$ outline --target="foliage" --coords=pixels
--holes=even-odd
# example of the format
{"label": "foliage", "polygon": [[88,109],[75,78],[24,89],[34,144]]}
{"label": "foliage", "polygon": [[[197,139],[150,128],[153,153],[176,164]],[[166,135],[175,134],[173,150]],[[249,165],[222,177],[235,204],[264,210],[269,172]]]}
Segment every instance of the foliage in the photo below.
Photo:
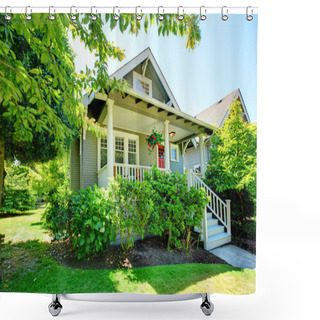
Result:
{"label": "foliage", "polygon": [[148,145],[148,150],[150,155],[153,152],[154,148],[161,145],[164,141],[163,135],[155,130],[155,128],[153,128],[151,134],[149,135],[147,135],[146,141]]}
{"label": "foliage", "polygon": [[71,210],[71,192],[69,188],[65,186],[52,188],[48,195],[48,206],[43,215],[43,219],[47,228],[52,232],[54,239],[59,240],[68,238],[72,234],[71,225],[73,214]]}
{"label": "foliage", "polygon": [[34,209],[37,200],[36,196],[31,193],[29,189],[16,189],[6,188],[4,196],[4,206],[0,208],[0,213],[2,212],[8,214],[12,214],[26,211]]}
{"label": "foliage", "polygon": [[[124,51],[108,40],[104,29],[109,20],[111,30],[118,26],[122,33],[130,26],[129,32],[137,35],[140,29],[140,21],[135,19],[135,15],[121,14],[119,23],[113,19],[109,13],[103,16],[97,15],[95,22],[90,18],[90,14],[83,15],[73,22],[67,14],[56,14],[53,21],[47,18],[47,14],[33,14],[32,20],[26,20],[24,14],[17,14],[12,20],[6,21],[2,15],[0,19],[0,154],[0,208],[2,204],[4,160],[16,158],[25,163],[38,161],[45,162],[55,157],[70,145],[72,139],[77,133],[77,129],[87,129],[99,136],[104,132],[94,122],[88,118],[84,107],[81,102],[83,91],[99,91],[122,90],[127,87],[125,80],[110,79],[108,72],[108,62],[110,58],[120,61],[125,57]],[[187,36],[186,47],[192,49],[200,42],[199,15],[185,15],[184,20],[177,22],[175,15],[164,15],[164,20],[159,23],[154,14],[144,17],[144,32],[157,21],[159,34],[166,35],[173,34],[179,36]],[[75,73],[74,55],[69,44],[68,34],[72,35],[72,39],[80,39],[86,49],[93,53],[96,58],[93,69],[87,68],[79,74]]]}
{"label": "foliage", "polygon": [[147,222],[148,223],[150,214],[153,210],[153,203],[150,197],[153,191],[147,182],[133,181],[121,178],[119,175],[111,186],[110,193],[112,197],[114,205],[114,213],[117,223],[117,229],[120,234],[120,243],[124,251],[128,251],[133,246],[136,236],[143,238],[145,234]]}
{"label": "foliage", "polygon": [[161,236],[169,232],[168,245],[168,250],[173,247],[178,248],[183,248],[188,252],[191,242],[191,231],[195,226],[202,230],[201,222],[203,215],[203,211],[208,200],[204,191],[193,188],[188,189],[186,175],[181,175],[175,172],[165,173],[154,167],[151,174],[146,174],[145,180],[153,191],[150,196],[153,202],[153,210],[150,217],[147,229],[149,233]]}
{"label": "foliage", "polygon": [[96,186],[93,188],[81,189],[73,194],[71,206],[73,214],[72,225],[72,238],[73,246],[77,254],[79,259],[96,254],[106,249],[106,248],[110,243],[115,241],[117,232],[116,226],[117,226],[116,222],[112,214],[113,204],[108,195],[108,192],[104,189]]}
{"label": "foliage", "polygon": [[32,190],[36,192],[39,197],[42,196],[47,199],[49,195],[53,193],[53,190],[57,190],[59,188],[67,188],[70,183],[69,177],[68,154],[64,154],[66,155],[58,157],[57,158],[46,163],[36,163],[34,166],[34,174],[30,182]]}
{"label": "foliage", "polygon": [[[247,191],[249,192],[251,201],[255,202],[256,188],[256,176],[257,154],[256,148],[257,138],[257,128],[256,124],[244,122],[241,114],[243,113],[240,101],[235,100],[230,108],[230,113],[222,128],[217,129],[212,136],[210,153],[211,157],[206,172],[206,182],[212,189],[222,193],[228,190],[231,192],[230,196],[235,193],[240,203],[240,214],[243,222],[248,214],[244,207],[246,200],[244,197]],[[252,216],[254,211],[248,215]]]}
{"label": "foliage", "polygon": [[37,200],[30,187],[30,182],[35,172],[30,167],[22,165],[16,162],[15,163],[9,162],[7,164],[7,177],[5,186],[4,199],[4,206],[0,208],[0,212],[9,213],[13,214],[14,213],[21,212],[34,209]]}

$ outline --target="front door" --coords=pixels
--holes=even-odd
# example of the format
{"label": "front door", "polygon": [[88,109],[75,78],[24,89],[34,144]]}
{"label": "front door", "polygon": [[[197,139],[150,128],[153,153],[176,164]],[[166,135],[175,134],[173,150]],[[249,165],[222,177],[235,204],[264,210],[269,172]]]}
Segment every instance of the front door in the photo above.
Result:
{"label": "front door", "polygon": [[165,161],[164,146],[159,145],[158,148],[158,168],[163,168],[164,170],[165,166]]}

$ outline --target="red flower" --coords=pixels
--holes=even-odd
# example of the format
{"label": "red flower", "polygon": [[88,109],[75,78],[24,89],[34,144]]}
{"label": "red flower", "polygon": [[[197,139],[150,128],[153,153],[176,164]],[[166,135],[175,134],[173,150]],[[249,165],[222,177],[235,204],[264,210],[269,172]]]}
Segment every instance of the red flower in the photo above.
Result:
{"label": "red flower", "polygon": [[155,140],[157,140],[156,137]]}
{"label": "red flower", "polygon": [[150,147],[151,147],[150,143],[149,146]]}
{"label": "red flower", "polygon": [[149,135],[146,136],[149,137]]}
{"label": "red flower", "polygon": [[159,143],[156,144],[159,146]]}
{"label": "red flower", "polygon": [[148,148],[148,151],[150,151],[150,148]]}

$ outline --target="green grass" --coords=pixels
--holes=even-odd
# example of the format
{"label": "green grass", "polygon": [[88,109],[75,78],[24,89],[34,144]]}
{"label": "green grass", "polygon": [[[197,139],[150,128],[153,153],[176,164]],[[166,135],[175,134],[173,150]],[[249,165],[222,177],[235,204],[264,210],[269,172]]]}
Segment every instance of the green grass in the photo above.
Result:
{"label": "green grass", "polygon": [[43,205],[38,208],[34,210],[28,211],[23,214],[4,218],[0,216],[0,234],[5,234],[5,242],[11,241],[15,243],[22,241],[33,240],[48,241],[52,240],[48,233],[44,230],[42,220],[41,222],[41,217],[45,209],[46,205]]}
{"label": "green grass", "polygon": [[[45,253],[51,244],[32,241],[15,245],[6,245],[5,249],[4,274],[4,280],[0,285],[0,291],[46,293],[59,293],[124,292],[154,294],[176,294],[206,292],[232,294],[247,294],[255,292],[255,271],[218,264],[189,264],[160,266],[132,269],[96,270],[70,269],[62,265]],[[11,268],[7,269],[9,263]]]}

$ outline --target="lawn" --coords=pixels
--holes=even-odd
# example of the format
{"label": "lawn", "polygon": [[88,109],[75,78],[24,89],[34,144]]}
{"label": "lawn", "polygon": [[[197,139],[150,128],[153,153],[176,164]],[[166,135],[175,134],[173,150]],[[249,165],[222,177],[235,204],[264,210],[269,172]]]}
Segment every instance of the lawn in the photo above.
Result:
{"label": "lawn", "polygon": [[6,236],[2,255],[4,259],[2,263],[3,280],[0,284],[0,291],[14,292],[59,293],[122,292],[153,294],[176,294],[208,292],[231,294],[249,294],[255,292],[255,270],[236,268],[228,265],[217,263],[190,263],[126,269],[125,268],[105,269],[79,267],[71,268],[56,260],[50,252],[53,248],[50,242],[50,237],[42,225],[41,216],[45,209],[45,204],[38,208],[21,215],[7,218],[0,218],[0,232]]}
{"label": "lawn", "polygon": [[76,268],[72,269],[64,266],[48,254],[50,243],[29,241],[12,245],[5,245],[3,281],[0,285],[0,291],[46,293],[69,293],[112,292],[124,292],[154,294],[176,294],[206,292],[233,294],[247,294],[255,292],[255,270],[236,268],[228,265],[214,264],[192,264],[168,265],[151,267],[127,269],[103,269],[97,270]]}
{"label": "lawn", "polygon": [[51,240],[51,238],[47,231],[43,228],[43,224],[41,220],[41,217],[47,205],[43,204],[35,210],[27,211],[22,214],[10,217],[0,217],[0,234],[5,234],[5,242],[9,242],[16,243],[22,241],[32,240],[49,241]]}

